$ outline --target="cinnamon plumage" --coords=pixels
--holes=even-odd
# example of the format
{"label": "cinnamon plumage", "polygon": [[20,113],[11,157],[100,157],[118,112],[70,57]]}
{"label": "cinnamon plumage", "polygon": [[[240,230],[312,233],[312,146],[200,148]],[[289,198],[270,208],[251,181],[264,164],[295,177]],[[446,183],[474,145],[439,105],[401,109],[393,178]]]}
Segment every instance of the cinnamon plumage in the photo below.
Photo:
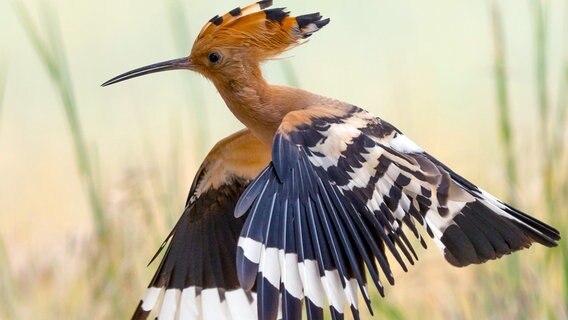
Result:
{"label": "cinnamon plumage", "polygon": [[299,319],[305,310],[309,319],[321,319],[326,307],[334,319],[342,319],[347,312],[359,319],[359,295],[371,311],[370,297],[367,285],[369,281],[383,294],[383,279],[394,285],[394,279],[386,252],[405,270],[419,258],[407,233],[426,248],[422,232],[431,237],[449,263],[457,267],[482,263],[530,246],[534,241],[552,248],[560,238],[558,231],[501,201],[459,175],[419,147],[391,124],[354,105],[294,88],[268,84],[262,76],[260,64],[296,46],[330,22],[318,13],[294,16],[282,8],[271,9],[272,1],[264,0],[211,19],[201,30],[188,57],[171,60],[130,71],[102,84],[107,85],[154,72],[182,69],[198,72],[212,81],[230,110],[247,128],[219,142],[204,160],[190,191],[184,212],[163,246],[167,249],[147,292],[137,308],[133,318],[144,319],[155,309],[160,319],[252,319]]}

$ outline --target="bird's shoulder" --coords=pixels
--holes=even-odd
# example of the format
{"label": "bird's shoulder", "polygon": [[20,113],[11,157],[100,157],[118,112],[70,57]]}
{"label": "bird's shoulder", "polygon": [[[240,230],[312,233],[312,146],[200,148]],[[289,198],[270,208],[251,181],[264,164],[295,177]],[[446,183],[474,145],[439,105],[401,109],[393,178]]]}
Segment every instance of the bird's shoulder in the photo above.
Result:
{"label": "bird's shoulder", "polygon": [[339,139],[348,143],[357,138],[364,137],[393,148],[404,153],[420,153],[425,151],[404,135],[400,130],[390,123],[368,111],[358,106],[329,98],[321,97],[320,102],[307,108],[290,112],[284,118],[278,131],[293,141],[304,143],[308,146],[330,139]]}
{"label": "bird's shoulder", "polygon": [[210,193],[215,193],[221,195],[230,191],[236,185],[235,181],[247,183],[253,179],[267,166],[270,161],[270,148],[258,139],[247,129],[243,129],[223,139],[216,144],[204,160],[197,174],[189,193],[188,200],[188,205],[197,199]]}
{"label": "bird's shoulder", "polygon": [[[133,319],[146,319],[153,309],[158,310],[158,318],[170,318],[179,311],[180,318],[199,316],[206,318],[222,315],[231,318],[239,314],[245,319],[254,318],[255,302],[253,292],[242,290],[237,280],[235,254],[238,236],[247,217],[235,218],[233,213],[236,202],[250,182],[268,165],[270,156],[269,147],[261,143],[248,129],[244,129],[218,142],[203,161],[190,190],[186,206],[179,220],[152,259],[153,262],[163,250],[166,250],[146,293],[135,311]],[[221,308],[222,304],[229,305],[229,308]],[[162,300],[158,299],[164,291]],[[194,306],[188,309],[183,306]]]}

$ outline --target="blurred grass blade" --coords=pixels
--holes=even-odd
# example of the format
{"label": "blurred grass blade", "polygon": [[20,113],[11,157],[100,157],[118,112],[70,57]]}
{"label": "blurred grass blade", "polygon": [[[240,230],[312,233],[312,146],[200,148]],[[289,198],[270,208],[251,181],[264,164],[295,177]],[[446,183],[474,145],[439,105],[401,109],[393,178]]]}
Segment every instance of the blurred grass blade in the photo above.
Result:
{"label": "blurred grass blade", "polygon": [[501,142],[504,150],[505,163],[505,167],[507,175],[507,197],[510,202],[515,202],[515,188],[518,184],[517,173],[517,166],[513,142],[508,89],[506,63],[505,45],[503,25],[501,12],[496,2],[493,1],[491,9],[492,24],[494,51],[494,67],[498,114],[498,123]]}
{"label": "blurred grass blade", "polygon": [[[558,202],[556,208],[565,208],[568,203],[568,142],[566,139],[568,135],[568,45],[568,0],[564,2],[564,26],[562,35],[564,40],[563,47],[564,52],[563,71],[562,69],[558,97],[558,104],[555,129],[554,134],[554,145],[553,149],[556,154],[555,156],[557,175],[563,178],[556,181],[559,191],[556,198]],[[568,246],[564,240],[561,244],[562,254],[561,260],[564,281],[563,285],[564,295],[564,311],[568,313]],[[556,220],[559,226],[563,226],[562,230],[567,230],[568,218],[564,215],[557,215]]]}
{"label": "blurred grass blade", "polygon": [[179,116],[174,116],[170,122],[170,145],[169,158],[171,159],[168,166],[169,170],[168,171],[167,192],[168,200],[167,199],[168,210],[166,216],[168,220],[168,225],[174,225],[180,212],[182,212],[185,203],[184,200],[179,198],[180,183],[181,171],[181,157],[180,150],[182,150],[182,145],[181,140],[182,134],[181,125]]}
{"label": "blurred grass blade", "polygon": [[536,45],[535,50],[536,83],[539,105],[539,112],[541,124],[543,127],[543,134],[548,134],[548,128],[549,104],[547,91],[548,89],[548,74],[547,47],[548,43],[547,33],[548,29],[547,25],[548,19],[548,6],[546,1],[538,0],[530,0],[532,4],[535,33],[535,41]]}
{"label": "blurred grass blade", "polygon": [[[209,129],[209,116],[207,112],[207,108],[203,91],[203,86],[201,81],[193,81],[189,87],[190,90],[187,99],[192,108],[191,109],[194,113],[190,119],[197,130],[197,139],[196,143],[199,154],[199,160],[204,157],[208,151]],[[189,48],[190,41],[193,37],[191,36],[185,8],[182,1],[178,0],[172,0],[167,3],[170,24],[173,32],[175,45],[180,52],[189,52]]]}
{"label": "blurred grass blade", "polygon": [[559,183],[562,191],[558,195],[558,199],[563,199],[566,195],[562,193],[568,185],[568,177],[564,173],[568,173],[568,159],[563,158],[568,156],[568,141],[566,141],[568,126],[568,0],[565,1],[564,22],[564,26],[562,36],[564,40],[563,47],[563,51],[564,59],[559,81],[558,98],[558,104],[555,117],[554,115],[555,120],[553,131],[553,139],[554,165],[557,175],[559,173],[560,179]]}
{"label": "blurred grass blade", "polygon": [[12,274],[10,268],[10,264],[9,257],[6,250],[5,243],[2,236],[0,234],[0,266],[2,267],[0,271],[0,316],[3,316],[7,319],[11,319],[15,303],[17,301],[16,296],[15,288]]}
{"label": "blurred grass blade", "polygon": [[1,126],[2,118],[3,106],[5,90],[7,74],[6,68],[3,62],[0,62],[0,128]]}
{"label": "blurred grass blade", "polygon": [[[154,202],[158,205],[159,213],[156,213],[149,210],[145,210],[145,214],[147,221],[153,221],[148,225],[155,227],[154,235],[158,236],[158,242],[163,241],[163,232],[167,229],[174,225],[174,220],[180,213],[176,208],[183,203],[171,201],[176,195],[168,192],[172,189],[169,185],[169,179],[165,174],[161,176],[160,164],[158,158],[158,153],[148,137],[144,137],[143,142],[145,152],[144,156],[149,164],[149,190]],[[173,162],[176,166],[179,160],[171,158],[168,162],[168,168]],[[162,218],[161,221],[157,219]]]}
{"label": "blurred grass blade", "polygon": [[550,155],[555,152],[552,150],[553,146],[550,142],[550,108],[548,96],[548,62],[547,58],[548,50],[548,2],[540,0],[529,0],[532,5],[534,23],[535,45],[535,69],[536,89],[538,97],[539,124],[540,128],[539,140],[542,147],[543,161],[543,181],[542,181],[547,208],[549,212],[555,211],[554,202],[555,191],[553,187],[555,183],[554,172],[554,158]]}
{"label": "blurred grass blade", "polygon": [[394,305],[389,304],[384,302],[382,298],[378,297],[374,297],[372,304],[375,315],[377,319],[381,318],[393,320],[402,320],[408,318],[404,316],[404,309]]}
{"label": "blurred grass blade", "polygon": [[42,37],[32,21],[28,11],[22,2],[16,0],[15,8],[23,27],[41,61],[46,68],[54,85],[57,89],[62,102],[74,147],[76,159],[80,175],[87,190],[96,231],[98,236],[102,237],[105,229],[105,221],[102,201],[96,185],[89,159],[89,155],[78,114],[78,108],[74,94],[72,83],[65,56],[61,35],[53,13],[46,7],[42,7],[43,28],[47,33],[46,39]]}
{"label": "blurred grass blade", "polygon": [[[557,168],[559,172],[560,181],[558,181],[562,190],[559,194],[559,199],[564,199],[565,202],[568,198],[568,139],[567,141],[568,133],[568,47],[567,45],[566,56],[567,56],[563,72],[563,84],[559,93],[559,103],[556,127],[555,145],[554,149],[557,154],[556,160],[558,164]],[[566,32],[568,38],[568,31],[567,33]]]}

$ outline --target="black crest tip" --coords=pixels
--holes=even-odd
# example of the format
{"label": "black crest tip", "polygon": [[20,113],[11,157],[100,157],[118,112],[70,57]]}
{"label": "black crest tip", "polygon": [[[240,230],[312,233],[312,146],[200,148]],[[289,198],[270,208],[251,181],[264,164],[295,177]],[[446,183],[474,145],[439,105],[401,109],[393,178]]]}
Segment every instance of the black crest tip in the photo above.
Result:
{"label": "black crest tip", "polygon": [[289,16],[290,12],[286,11],[285,12],[285,8],[273,8],[275,9],[270,9],[264,10],[267,19],[271,21],[278,22],[282,22],[285,18]]}
{"label": "black crest tip", "polygon": [[328,23],[329,25],[330,19],[331,18],[325,18],[327,19],[320,20],[315,22],[316,26],[320,29],[327,25]]}
{"label": "black crest tip", "polygon": [[304,28],[310,24],[315,22],[321,19],[322,18],[319,12],[315,13],[298,16],[297,15],[296,20],[300,29]]}
{"label": "black crest tip", "polygon": [[236,8],[230,11],[229,12],[230,15],[234,17],[240,16],[242,12],[240,7],[236,7]]}
{"label": "black crest tip", "polygon": [[265,0],[261,1],[258,1],[257,3],[259,6],[261,10],[263,10],[271,6],[272,6],[273,2],[272,0]]}
{"label": "black crest tip", "polygon": [[217,26],[221,25],[223,22],[223,17],[218,15],[215,16],[208,21],[210,22]]}

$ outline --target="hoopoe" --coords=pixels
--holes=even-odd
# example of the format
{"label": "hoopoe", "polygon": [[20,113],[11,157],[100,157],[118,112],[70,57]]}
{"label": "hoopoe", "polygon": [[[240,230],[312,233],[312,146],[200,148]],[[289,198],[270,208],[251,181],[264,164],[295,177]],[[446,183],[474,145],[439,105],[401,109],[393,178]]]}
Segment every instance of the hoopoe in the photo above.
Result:
{"label": "hoopoe", "polygon": [[394,280],[386,252],[405,270],[419,258],[406,234],[411,232],[425,249],[426,244],[419,231],[420,226],[431,237],[449,263],[458,267],[482,263],[530,246],[534,242],[550,247],[556,246],[560,236],[558,231],[510,206],[466,180],[419,147],[392,125],[356,106],[299,89],[268,84],[262,76],[260,64],[299,44],[330,22],[317,13],[294,17],[283,8],[271,9],[272,1],[264,0],[211,19],[200,32],[188,57],[155,64],[127,72],[102,84],[107,85],[150,73],[178,69],[196,71],[212,81],[230,110],[247,128],[219,142],[204,160],[191,187],[184,212],[160,250],[167,245],[167,250],[133,318],[144,319],[155,309],[160,319],[226,319],[301,319],[304,309],[309,319],[322,319],[326,307],[334,319],[342,319],[349,309],[355,319],[359,318],[359,294],[372,314],[367,281],[371,281],[382,296],[384,277],[393,286]]}

